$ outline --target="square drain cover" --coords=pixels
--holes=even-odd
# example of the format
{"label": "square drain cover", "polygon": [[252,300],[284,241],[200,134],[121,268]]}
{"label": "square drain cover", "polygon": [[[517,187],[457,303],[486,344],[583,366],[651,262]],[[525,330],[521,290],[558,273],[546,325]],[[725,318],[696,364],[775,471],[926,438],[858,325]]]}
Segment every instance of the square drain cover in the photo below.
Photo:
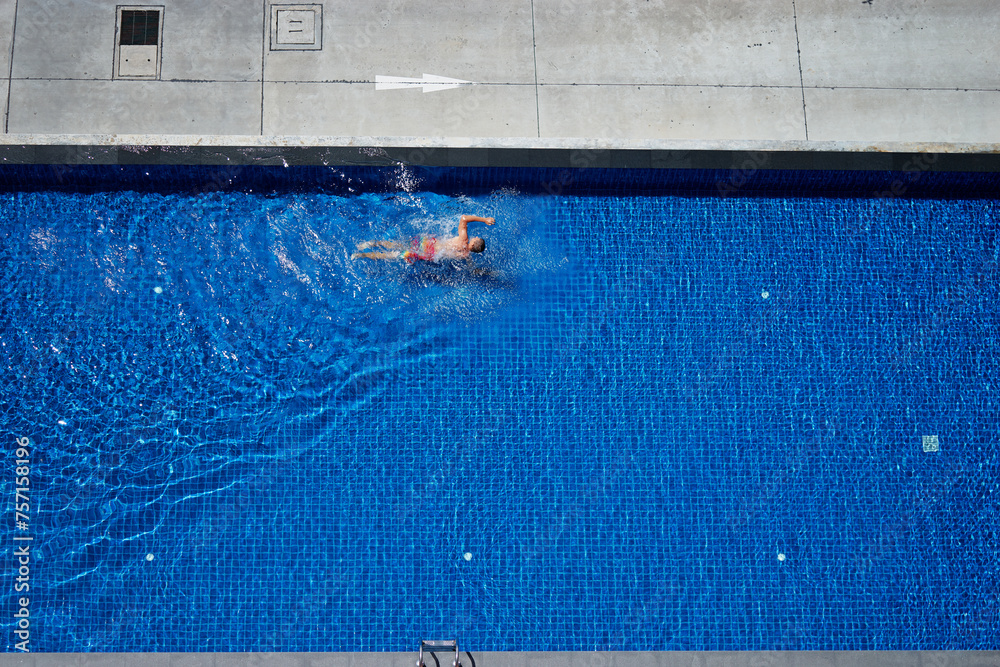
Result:
{"label": "square drain cover", "polygon": [[924,452],[935,452],[939,451],[939,439],[938,435],[924,435],[922,438],[922,446]]}
{"label": "square drain cover", "polygon": [[270,46],[271,50],[320,50],[322,46],[322,5],[318,4],[283,5],[273,4],[271,8],[271,35]]}

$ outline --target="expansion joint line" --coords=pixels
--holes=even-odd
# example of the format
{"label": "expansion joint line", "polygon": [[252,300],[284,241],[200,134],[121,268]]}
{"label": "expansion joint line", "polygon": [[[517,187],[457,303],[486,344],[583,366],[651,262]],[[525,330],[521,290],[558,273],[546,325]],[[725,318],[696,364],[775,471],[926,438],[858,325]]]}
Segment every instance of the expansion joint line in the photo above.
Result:
{"label": "expansion joint line", "polygon": [[530,6],[531,8],[532,32],[533,70],[534,68],[534,85],[536,101],[536,134],[540,139],[540,122],[539,99],[539,92],[537,68],[537,49],[535,35],[534,2],[535,1],[531,0]]}
{"label": "expansion joint line", "polygon": [[4,124],[3,131],[5,134],[9,132],[9,122],[11,99],[11,91],[13,75],[14,51],[14,45],[16,34],[16,30],[18,2],[15,0],[14,7],[14,12],[11,30],[11,36],[9,56],[9,67],[6,105],[4,111]]}
{"label": "expansion joint line", "polygon": [[269,37],[269,16],[267,0],[262,0],[263,10],[262,40],[261,43],[261,93],[260,116],[260,135],[264,136],[265,97],[265,88],[266,84],[265,69],[265,62],[267,58],[267,49]]}
{"label": "expansion joint line", "polygon": [[797,23],[797,16],[795,0],[792,0],[793,16],[793,23],[795,31],[796,41],[796,47],[798,66],[800,81],[800,88],[802,103],[803,120],[805,133],[805,140],[809,139],[805,96],[804,91],[804,82],[801,59],[801,53],[798,28]]}

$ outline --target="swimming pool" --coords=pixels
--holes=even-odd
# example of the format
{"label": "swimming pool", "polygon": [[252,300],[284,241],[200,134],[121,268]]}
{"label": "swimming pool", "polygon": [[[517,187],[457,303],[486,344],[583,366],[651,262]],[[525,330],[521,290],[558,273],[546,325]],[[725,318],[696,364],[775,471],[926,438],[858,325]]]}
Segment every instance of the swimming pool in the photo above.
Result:
{"label": "swimming pool", "polygon": [[[15,651],[26,608],[31,651],[233,651],[414,650],[420,639],[457,637],[468,650],[998,649],[1000,458],[998,439],[998,186],[994,176],[922,174],[895,197],[879,197],[899,175],[759,172],[732,189],[725,173],[640,171],[111,168],[9,170],[2,198],[0,341],[4,350],[5,497],[25,510],[0,553],[6,576],[5,650]],[[350,261],[358,240],[448,233],[462,213],[496,216],[496,227],[478,227],[489,247],[471,266]],[[29,552],[28,595],[16,589],[24,546]]]}

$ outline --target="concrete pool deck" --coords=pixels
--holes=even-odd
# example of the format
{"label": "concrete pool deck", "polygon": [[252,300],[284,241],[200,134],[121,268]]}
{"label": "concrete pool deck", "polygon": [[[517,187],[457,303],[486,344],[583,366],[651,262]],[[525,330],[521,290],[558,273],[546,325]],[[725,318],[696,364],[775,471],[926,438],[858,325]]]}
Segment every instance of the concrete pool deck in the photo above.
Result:
{"label": "concrete pool deck", "polygon": [[[158,0],[160,33],[147,78],[122,78],[116,0],[2,0],[0,14],[0,101],[3,105],[2,157],[9,162],[50,160],[53,152],[24,150],[36,146],[73,146],[59,160],[87,162],[117,146],[341,147],[348,157],[368,147],[406,149],[403,160],[423,148],[458,149],[464,164],[491,163],[486,149],[659,151],[669,167],[672,153],[696,151],[781,151],[806,154],[857,153],[935,153],[994,156],[1000,152],[1000,8],[990,0],[773,0],[684,3],[675,1],[517,0],[498,4],[481,0],[458,3],[323,0],[299,5],[263,0],[230,0],[222,4],[180,0]],[[289,38],[289,19],[308,26]],[[458,85],[423,75],[459,80]]]}

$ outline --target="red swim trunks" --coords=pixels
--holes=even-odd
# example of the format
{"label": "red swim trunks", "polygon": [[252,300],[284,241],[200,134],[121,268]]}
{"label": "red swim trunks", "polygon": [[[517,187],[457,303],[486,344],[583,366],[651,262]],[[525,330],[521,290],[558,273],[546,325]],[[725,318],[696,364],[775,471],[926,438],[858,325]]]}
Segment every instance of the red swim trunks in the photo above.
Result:
{"label": "red swim trunks", "polygon": [[436,252],[436,237],[424,236],[418,239],[414,238],[411,243],[411,249],[404,252],[402,256],[407,262],[412,263],[418,260],[430,261],[433,260]]}

